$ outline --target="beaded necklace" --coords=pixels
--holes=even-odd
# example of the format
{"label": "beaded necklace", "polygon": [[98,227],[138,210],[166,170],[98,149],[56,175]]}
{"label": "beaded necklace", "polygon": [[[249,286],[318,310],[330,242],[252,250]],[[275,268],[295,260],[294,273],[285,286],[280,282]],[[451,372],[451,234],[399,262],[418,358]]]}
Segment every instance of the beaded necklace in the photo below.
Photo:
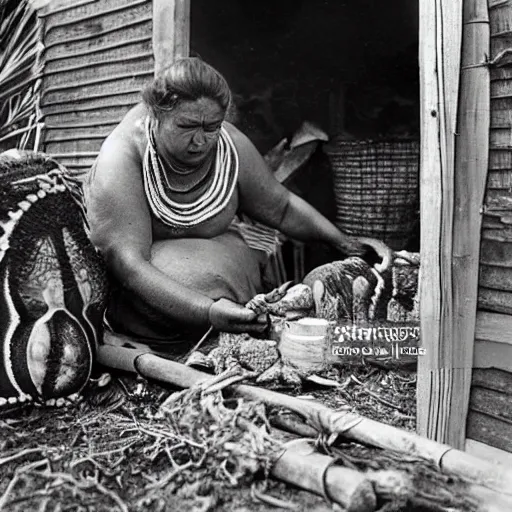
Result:
{"label": "beaded necklace", "polygon": [[169,194],[170,188],[167,181],[164,167],[156,149],[154,135],[150,129],[149,119],[146,119],[146,131],[148,142],[143,163],[143,179],[146,196],[152,212],[161,221],[171,227],[189,228],[197,225],[213,217],[222,211],[228,204],[235,189],[238,177],[239,165],[238,155],[232,139],[224,127],[221,127],[216,149],[216,153],[211,183],[197,199],[191,202],[177,202],[170,199]]}

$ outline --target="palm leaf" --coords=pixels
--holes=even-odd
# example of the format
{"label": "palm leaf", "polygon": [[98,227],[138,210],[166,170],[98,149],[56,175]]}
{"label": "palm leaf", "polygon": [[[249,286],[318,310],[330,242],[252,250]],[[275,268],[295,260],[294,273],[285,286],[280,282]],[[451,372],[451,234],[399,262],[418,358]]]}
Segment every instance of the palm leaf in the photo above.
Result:
{"label": "palm leaf", "polygon": [[43,49],[42,43],[39,39],[39,25],[36,13],[27,0],[21,0],[9,13],[0,25],[0,142],[9,141],[10,147],[21,147],[27,145],[31,133],[38,128],[40,115],[38,107],[39,93],[39,83],[42,71],[40,56]]}

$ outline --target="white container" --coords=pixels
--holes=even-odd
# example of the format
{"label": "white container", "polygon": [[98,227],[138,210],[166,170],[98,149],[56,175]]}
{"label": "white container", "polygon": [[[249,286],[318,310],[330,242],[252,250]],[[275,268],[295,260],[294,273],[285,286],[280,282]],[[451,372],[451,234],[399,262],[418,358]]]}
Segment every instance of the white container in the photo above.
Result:
{"label": "white container", "polygon": [[305,371],[318,371],[324,369],[328,366],[330,350],[329,335],[331,326],[327,320],[315,318],[303,318],[296,321],[289,321],[285,322],[278,347],[283,361],[289,363]]}

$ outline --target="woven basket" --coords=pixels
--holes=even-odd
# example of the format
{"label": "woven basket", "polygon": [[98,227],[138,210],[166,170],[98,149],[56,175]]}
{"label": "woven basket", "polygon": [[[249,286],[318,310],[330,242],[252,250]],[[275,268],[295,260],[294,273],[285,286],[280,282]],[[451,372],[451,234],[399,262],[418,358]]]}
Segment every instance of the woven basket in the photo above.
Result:
{"label": "woven basket", "polygon": [[350,141],[335,139],[323,148],[332,166],[336,207],[336,223],[341,230],[350,235],[372,237],[382,240],[395,250],[403,249],[412,232],[419,215],[419,142],[415,140],[380,140]]}

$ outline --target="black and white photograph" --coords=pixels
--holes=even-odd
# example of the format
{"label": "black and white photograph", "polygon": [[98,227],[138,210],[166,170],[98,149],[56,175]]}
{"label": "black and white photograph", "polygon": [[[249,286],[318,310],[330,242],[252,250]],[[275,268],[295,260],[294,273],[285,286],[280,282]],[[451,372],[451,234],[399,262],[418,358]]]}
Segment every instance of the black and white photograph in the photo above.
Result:
{"label": "black and white photograph", "polygon": [[0,512],[273,512],[512,512],[512,0],[0,0]]}

